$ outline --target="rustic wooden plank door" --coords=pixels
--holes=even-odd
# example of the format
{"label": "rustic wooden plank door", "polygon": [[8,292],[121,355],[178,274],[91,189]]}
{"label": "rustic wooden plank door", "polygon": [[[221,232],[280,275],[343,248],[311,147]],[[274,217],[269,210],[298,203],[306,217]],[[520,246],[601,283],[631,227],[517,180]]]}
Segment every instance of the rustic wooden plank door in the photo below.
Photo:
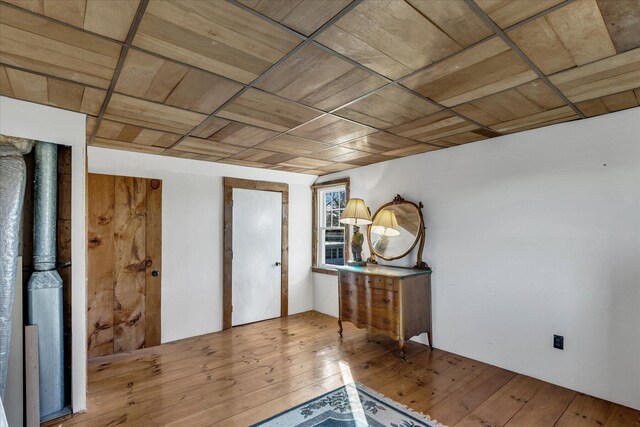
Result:
{"label": "rustic wooden plank door", "polygon": [[89,174],[88,185],[88,355],[92,357],[135,350],[160,344],[161,272],[161,219],[162,185],[161,180],[94,174]]}

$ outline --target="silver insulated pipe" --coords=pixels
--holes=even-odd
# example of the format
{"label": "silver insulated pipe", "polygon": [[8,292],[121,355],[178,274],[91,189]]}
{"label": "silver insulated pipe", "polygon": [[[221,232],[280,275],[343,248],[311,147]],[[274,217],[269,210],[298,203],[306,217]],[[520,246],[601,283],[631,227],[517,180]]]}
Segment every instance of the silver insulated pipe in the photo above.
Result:
{"label": "silver insulated pipe", "polygon": [[39,345],[40,417],[43,418],[60,411],[64,408],[64,364],[63,341],[63,315],[62,280],[56,269],[57,162],[57,145],[45,142],[36,142],[35,149],[34,225],[34,244],[33,250],[34,270],[27,285],[28,301],[28,323],[34,325],[38,325],[39,337]]}
{"label": "silver insulated pipe", "polygon": [[0,143],[0,398],[4,397],[6,383],[11,331],[11,317],[16,276],[17,263],[19,248],[20,225],[22,216],[26,175],[26,166],[20,150],[12,145],[5,143]]}

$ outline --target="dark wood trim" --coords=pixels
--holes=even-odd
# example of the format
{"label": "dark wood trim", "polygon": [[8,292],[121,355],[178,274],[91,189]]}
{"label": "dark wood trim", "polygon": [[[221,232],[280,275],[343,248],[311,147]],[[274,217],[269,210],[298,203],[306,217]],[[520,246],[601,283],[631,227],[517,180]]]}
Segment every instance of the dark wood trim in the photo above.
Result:
{"label": "dark wood trim", "polygon": [[[318,241],[318,207],[317,200],[318,190],[324,188],[340,185],[345,185],[347,201],[350,197],[350,178],[348,177],[338,179],[319,183],[315,183],[311,185],[312,195],[312,270],[319,273],[332,274],[325,271],[334,271],[329,269],[318,267],[318,255],[317,251]],[[350,238],[350,230],[348,226],[345,226],[345,246],[344,250],[345,262],[349,259],[348,243]]]}
{"label": "dark wood trim", "polygon": [[335,276],[339,275],[338,274],[337,270],[334,270],[326,268],[316,267],[312,267],[312,272],[317,273]]}
{"label": "dark wood trim", "polygon": [[224,227],[223,246],[223,329],[228,329],[232,327],[232,285],[233,225],[233,188],[278,192],[282,193],[282,200],[281,275],[281,317],[288,316],[288,227],[289,205],[289,184],[281,183],[224,177],[223,182],[224,211],[223,218]]}

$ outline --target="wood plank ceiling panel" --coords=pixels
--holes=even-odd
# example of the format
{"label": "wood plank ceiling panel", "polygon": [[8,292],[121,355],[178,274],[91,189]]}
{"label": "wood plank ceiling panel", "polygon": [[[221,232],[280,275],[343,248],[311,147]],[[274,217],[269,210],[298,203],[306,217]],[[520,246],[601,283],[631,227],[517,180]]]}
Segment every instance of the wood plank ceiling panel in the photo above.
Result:
{"label": "wood plank ceiling panel", "polygon": [[150,146],[165,149],[169,147],[180,139],[181,135],[172,133],[142,128],[134,125],[107,120],[102,120],[96,134],[97,139],[98,138],[145,146]]}
{"label": "wood plank ceiling panel", "polygon": [[120,52],[120,45],[82,31],[68,27],[4,4],[0,5],[0,62],[9,65],[105,89],[109,86]]}
{"label": "wood plank ceiling panel", "polygon": [[275,153],[275,152],[254,148],[250,148],[232,156],[226,160],[231,160],[239,162],[245,162],[258,163],[271,166],[293,159],[298,156],[293,154]]}
{"label": "wood plank ceiling panel", "polygon": [[640,6],[636,0],[597,0],[599,8],[617,52],[621,53],[640,46],[640,30]]}
{"label": "wood plank ceiling panel", "polygon": [[109,103],[104,116],[105,119],[131,124],[136,126],[169,132],[183,134],[189,131],[203,121],[207,116],[203,114],[192,112],[169,106],[123,95],[122,94],[114,93]]}
{"label": "wood plank ceiling panel", "polygon": [[616,50],[607,30],[605,23],[595,0],[576,0],[570,4],[527,23],[507,33],[516,44],[533,62],[546,75],[588,63],[617,54]]}
{"label": "wood plank ceiling panel", "polygon": [[390,128],[388,131],[399,136],[422,142],[427,142],[477,129],[480,129],[477,125],[450,113],[446,111],[442,111],[420,119]]}
{"label": "wood plank ceiling panel", "polygon": [[3,0],[5,2],[83,29],[95,33],[120,41],[124,42],[139,5],[139,0],[52,0]]}
{"label": "wood plank ceiling panel", "polygon": [[525,64],[513,50],[499,38],[494,38],[450,57],[403,81],[402,85],[436,101],[445,106],[450,107],[510,88],[536,79],[536,73]]}
{"label": "wood plank ceiling panel", "polygon": [[416,144],[406,147],[390,151],[384,154],[387,155],[397,157],[402,157],[419,154],[440,149],[442,147],[435,146],[430,144],[422,143],[416,143]]}
{"label": "wood plank ceiling panel", "polygon": [[220,112],[217,114],[219,117],[237,121],[256,126],[281,132],[287,131],[308,121],[320,116],[322,112],[270,94],[254,89],[249,89],[237,98]]}
{"label": "wood plank ceiling panel", "polygon": [[550,76],[551,82],[570,100],[575,103],[633,89],[640,87],[640,47],[632,50],[582,66],[564,71]]}
{"label": "wood plank ceiling panel", "polygon": [[536,80],[520,86],[463,104],[453,107],[453,110],[481,124],[488,126],[528,116],[566,105],[563,100],[541,80]]}
{"label": "wood plank ceiling panel", "polygon": [[98,115],[106,94],[105,90],[88,87],[78,84],[27,72],[0,65],[0,95],[79,112],[91,115]]}
{"label": "wood plank ceiling panel", "polygon": [[311,44],[306,46],[291,57],[258,83],[255,87],[305,105],[327,111],[343,105],[382,86],[386,83],[383,79],[359,68],[346,61]]}
{"label": "wood plank ceiling panel", "polygon": [[523,1],[501,0],[474,0],[478,5],[500,28],[504,29],[557,5],[561,4],[564,0],[527,0]]}
{"label": "wood plank ceiling panel", "polygon": [[243,83],[248,83],[252,81],[299,44],[301,40],[289,33],[230,3],[223,1],[212,2],[196,0],[184,0],[179,2],[166,0],[150,1],[133,43],[133,45]]}
{"label": "wood plank ceiling panel", "polygon": [[257,145],[254,148],[286,154],[290,154],[298,156],[308,156],[328,148],[331,145],[287,134],[283,134],[279,136]]}
{"label": "wood plank ceiling panel", "polygon": [[340,145],[342,147],[348,148],[372,154],[380,154],[414,145],[416,141],[386,132],[377,132],[345,143]]}
{"label": "wood plank ceiling panel", "polygon": [[218,158],[218,159],[228,157],[238,153],[244,150],[244,147],[193,137],[188,137],[182,141],[172,149],[174,150],[205,155]]}
{"label": "wood plank ceiling panel", "polygon": [[296,157],[280,163],[278,164],[282,166],[295,167],[305,168],[309,169],[312,168],[316,169],[324,167],[330,166],[333,162],[312,158],[306,157]]}
{"label": "wood plank ceiling panel", "polygon": [[364,98],[337,110],[333,113],[339,116],[380,129],[384,129],[426,116],[441,110],[441,108],[428,102],[406,90],[394,85],[390,85]]}
{"label": "wood plank ceiling panel", "polygon": [[328,160],[338,162],[349,162],[349,161],[369,156],[369,153],[364,152],[351,149],[346,147],[340,146],[333,146],[329,148],[316,153],[312,157],[323,160]]}
{"label": "wood plank ceiling panel", "polygon": [[[391,79],[396,79],[429,64],[439,60],[491,35],[491,31],[462,0],[455,0],[440,2],[431,2],[420,0],[384,2],[373,0],[365,0],[326,31],[317,37],[318,42]],[[458,22],[465,20],[465,30],[460,29]]]}
{"label": "wood plank ceiling panel", "polygon": [[590,117],[605,114],[639,106],[640,104],[640,89],[634,89],[590,100],[579,102],[576,105],[585,116]]}
{"label": "wood plank ceiling panel", "polygon": [[[316,173],[320,175],[329,173],[333,173],[351,169],[358,167],[358,165],[347,163],[333,163],[323,167],[318,168]],[[304,171],[300,171],[300,173],[309,173]]]}
{"label": "wood plank ceiling panel", "polygon": [[252,147],[278,135],[278,133],[273,131],[235,122],[231,122],[206,138],[210,140],[243,147]]}
{"label": "wood plank ceiling panel", "polygon": [[215,75],[133,49],[127,55],[122,70],[115,88],[116,92],[138,97],[165,104],[202,113],[210,114],[244,87],[237,82],[219,77]]}
{"label": "wood plank ceiling panel", "polygon": [[352,1],[350,0],[304,0],[284,1],[262,0],[239,0],[239,2],[252,9],[306,36],[309,36],[338,13]]}
{"label": "wood plank ceiling panel", "polygon": [[376,129],[346,120],[329,114],[323,116],[302,125],[289,132],[292,135],[330,144],[335,145],[369,134],[376,132]]}
{"label": "wood plank ceiling panel", "polygon": [[501,133],[511,133],[536,128],[564,122],[574,120],[579,118],[575,111],[568,106],[564,106],[558,108],[519,118],[510,121],[504,122],[491,126],[491,128]]}

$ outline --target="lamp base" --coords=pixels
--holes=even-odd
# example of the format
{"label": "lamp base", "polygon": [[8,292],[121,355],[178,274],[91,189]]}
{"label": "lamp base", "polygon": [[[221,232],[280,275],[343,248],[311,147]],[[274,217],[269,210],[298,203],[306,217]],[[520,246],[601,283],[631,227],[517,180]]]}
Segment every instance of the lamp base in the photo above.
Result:
{"label": "lamp base", "polygon": [[367,264],[367,262],[365,261],[348,261],[347,264],[349,266],[366,266]]}

